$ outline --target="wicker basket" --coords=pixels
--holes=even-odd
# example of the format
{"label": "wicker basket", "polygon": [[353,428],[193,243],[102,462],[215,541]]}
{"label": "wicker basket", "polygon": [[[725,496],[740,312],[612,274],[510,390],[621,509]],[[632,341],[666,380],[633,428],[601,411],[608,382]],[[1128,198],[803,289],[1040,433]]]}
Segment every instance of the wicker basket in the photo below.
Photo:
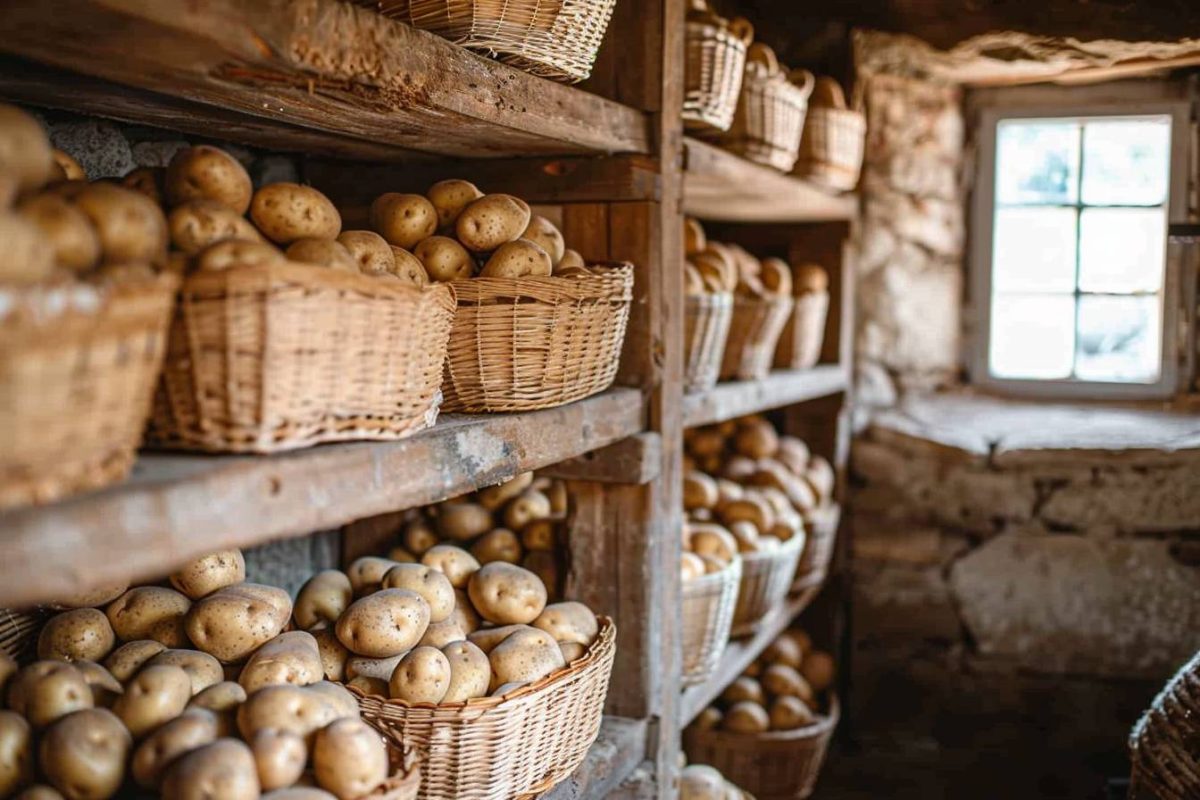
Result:
{"label": "wicker basket", "polygon": [[176,278],[165,276],[103,288],[77,283],[0,292],[0,509],[45,502],[121,480],[128,474],[145,427],[164,354]]}
{"label": "wicker basket", "polygon": [[1133,800],[1194,800],[1200,796],[1200,651],[1165,685],[1133,729],[1129,741],[1132,775],[1129,797]]}
{"label": "wicker basket", "polygon": [[682,628],[682,684],[687,687],[708,681],[717,668],[728,641],[742,573],[742,560],[738,557],[726,568],[683,584],[681,612]]}
{"label": "wicker basket", "polygon": [[369,276],[293,264],[285,264],[196,273],[185,281],[172,329],[163,380],[155,405],[151,437],[158,444],[174,448],[220,452],[277,452],[329,441],[398,439],[432,425],[437,415],[439,382],[454,306],[453,290],[443,285],[422,290]]}
{"label": "wicker basket", "polygon": [[779,338],[793,307],[793,298],[773,296],[761,298],[734,296],[732,318],[719,376],[723,380],[760,380],[770,372]]}
{"label": "wicker basket", "polygon": [[866,126],[865,116],[860,112],[843,108],[815,106],[808,109],[795,172],[799,175],[834,190],[841,191],[852,191],[858,183],[864,157]]}
{"label": "wicker basket", "polygon": [[686,296],[685,334],[684,391],[689,393],[705,391],[712,388],[717,382],[732,318],[733,299],[731,294],[706,294]]}
{"label": "wicker basket", "polygon": [[357,800],[416,800],[421,784],[421,777],[419,761],[414,750],[410,748],[397,746],[390,738],[385,736],[384,740],[387,745],[388,752],[391,763],[392,775],[381,785],[369,794],[362,797]]}
{"label": "wicker basket", "polygon": [[686,55],[683,118],[686,129],[698,131],[727,131],[732,124],[742,86],[747,50],[753,38],[753,29],[749,22],[740,18],[730,22],[711,14],[698,14],[686,22],[685,39]]}
{"label": "wicker basket", "polygon": [[774,357],[774,366],[783,369],[808,369],[816,365],[821,354],[829,303],[828,291],[810,292],[795,297],[793,310],[787,317]]}
{"label": "wicker basket", "polygon": [[354,689],[364,720],[398,743],[415,748],[420,759],[422,776],[421,797],[425,800],[504,800],[533,797],[545,792],[570,775],[581,762],[598,735],[615,651],[615,627],[609,618],[601,616],[599,636],[587,654],[555,674],[501,697],[486,697],[451,705],[411,704],[363,694]]}
{"label": "wicker basket", "polygon": [[420,0],[355,0],[356,4],[376,9],[383,14],[450,40],[459,45],[496,57],[501,61],[536,75],[574,84],[588,78],[612,15],[616,0]]}
{"label": "wicker basket", "polygon": [[836,547],[838,525],[840,518],[840,507],[836,504],[830,504],[814,511],[807,527],[806,543],[799,559],[792,587],[794,593],[817,586],[825,581]]}
{"label": "wicker basket", "polygon": [[616,375],[632,298],[633,266],[627,263],[600,265],[595,274],[586,277],[482,278],[454,282],[459,302],[450,336],[443,387],[445,410],[468,413],[526,411],[560,406],[608,389]]}
{"label": "wicker basket", "polygon": [[685,733],[684,746],[689,762],[709,764],[720,771],[727,779],[761,800],[789,800],[806,798],[811,795],[822,767],[829,742],[838,723],[840,714],[838,699],[833,696],[827,713],[811,725],[794,730],[749,734],[716,730],[700,731],[690,728]]}
{"label": "wicker basket", "polygon": [[774,551],[747,553],[742,554],[743,568],[730,636],[739,637],[753,634],[762,622],[788,595],[806,539],[804,535],[797,535]]}
{"label": "wicker basket", "polygon": [[0,612],[0,652],[10,657],[22,665],[28,663],[36,658],[36,645],[41,628],[54,612],[47,608],[36,608],[19,610],[3,608]]}

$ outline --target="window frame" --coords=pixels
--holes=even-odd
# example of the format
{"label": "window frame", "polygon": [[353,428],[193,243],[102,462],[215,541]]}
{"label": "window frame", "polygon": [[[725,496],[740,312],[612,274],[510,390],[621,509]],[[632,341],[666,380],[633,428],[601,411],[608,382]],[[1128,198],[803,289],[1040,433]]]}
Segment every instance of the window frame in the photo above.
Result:
{"label": "window frame", "polygon": [[[1157,116],[1171,116],[1170,179],[1166,208],[1167,225],[1188,221],[1188,176],[1191,105],[1186,101],[1155,100],[1146,102],[995,105],[980,109],[975,180],[971,213],[970,282],[974,327],[968,361],[968,373],[973,384],[1001,393],[1024,397],[1095,399],[1140,399],[1170,397],[1176,392],[1179,378],[1177,325],[1181,277],[1166,245],[1161,310],[1161,370],[1156,383],[1131,383],[1066,379],[1024,379],[993,377],[989,370],[991,323],[997,129],[1002,120],[1019,120]],[[1162,232],[1166,243],[1167,229]]]}

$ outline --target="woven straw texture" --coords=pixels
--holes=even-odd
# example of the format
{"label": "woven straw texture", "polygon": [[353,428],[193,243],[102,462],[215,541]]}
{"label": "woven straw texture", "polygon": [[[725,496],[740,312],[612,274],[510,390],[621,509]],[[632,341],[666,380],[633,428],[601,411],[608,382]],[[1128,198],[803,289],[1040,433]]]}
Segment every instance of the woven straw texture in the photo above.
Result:
{"label": "woven straw texture", "polygon": [[745,20],[737,20],[728,25],[706,21],[690,20],[686,23],[685,56],[686,60],[683,117],[686,126],[689,130],[704,131],[727,131],[732,124],[742,86],[748,45],[753,38],[753,31]]}
{"label": "woven straw texture", "polygon": [[6,609],[0,609],[0,651],[9,656],[22,665],[35,659],[37,638],[44,623],[55,612],[42,608],[22,610]]}
{"label": "woven straw texture", "polygon": [[818,778],[832,734],[838,724],[840,712],[836,696],[831,699],[829,712],[811,725],[796,730],[750,734],[722,731],[699,731],[689,728],[685,734],[684,745],[689,762],[708,764],[717,769],[729,780],[761,800],[795,800],[810,797]]}
{"label": "woven straw texture", "polygon": [[632,298],[633,266],[623,263],[598,266],[590,277],[478,278],[453,283],[459,300],[451,332],[443,386],[444,410],[470,413],[524,411],[555,407],[607,390],[616,376]]}
{"label": "woven straw texture", "polygon": [[785,172],[791,172],[797,160],[804,123],[808,98],[813,86],[812,74],[802,71],[792,74],[805,76],[803,85],[795,85],[784,72],[770,74],[760,64],[747,63],[733,122],[728,131],[715,138],[723,147],[752,161]]}
{"label": "woven straw texture", "polygon": [[1133,729],[1129,742],[1132,765],[1132,779],[1129,797],[1133,800],[1194,800],[1200,797],[1200,651],[1165,685]]}
{"label": "woven straw texture", "polygon": [[796,571],[796,567],[806,539],[804,535],[797,535],[774,551],[746,553],[742,554],[743,570],[735,608],[731,636],[738,637],[752,634],[766,617],[787,597]]}
{"label": "woven straw texture", "polygon": [[741,558],[736,558],[728,567],[683,584],[681,612],[682,632],[682,685],[690,686],[708,681],[717,668],[728,641],[742,572]]}
{"label": "woven straw texture", "polygon": [[615,650],[615,627],[609,618],[601,616],[599,636],[586,655],[560,672],[501,697],[480,698],[458,704],[435,706],[430,704],[408,705],[400,701],[366,696],[354,690],[364,720],[398,743],[415,749],[421,762],[422,783],[420,796],[425,800],[507,800],[533,797],[547,791],[569,775],[582,761],[599,732]]}
{"label": "woven straw texture", "polygon": [[779,339],[794,304],[792,297],[777,297],[755,298],[736,296],[733,302],[732,319],[723,357],[720,375],[721,380],[756,380],[764,378],[770,371]]}
{"label": "woven straw texture", "polygon": [[794,592],[818,586],[826,579],[836,548],[837,533],[840,516],[840,507],[835,503],[815,510],[807,526],[806,543],[799,559],[792,588]]}
{"label": "woven straw texture", "polygon": [[277,452],[330,441],[367,439],[394,440],[432,425],[436,418],[438,389],[454,305],[453,289],[443,285],[422,289],[367,276],[308,266],[286,264],[197,273],[185,281],[172,327],[163,381],[156,401],[151,436],[156,443],[167,447],[218,452]]}
{"label": "woven straw texture", "polygon": [[418,795],[421,783],[421,775],[419,761],[413,749],[400,747],[388,737],[384,736],[391,762],[392,774],[390,778],[372,792],[358,800],[414,800]]}
{"label": "woven straw texture", "polygon": [[827,291],[807,292],[794,298],[794,308],[787,318],[775,352],[774,366],[783,369],[807,369],[816,365],[821,353],[829,304],[829,295]]}
{"label": "woven straw texture", "polygon": [[864,157],[866,122],[863,114],[854,110],[825,107],[813,107],[808,110],[796,168],[797,174],[835,190],[852,191],[858,182]]}
{"label": "woven straw texture", "polygon": [[717,382],[732,319],[733,301],[731,294],[690,295],[686,298],[684,343],[685,347],[684,376],[684,391],[689,393],[705,391],[712,388]]}
{"label": "woven straw texture", "polygon": [[376,9],[381,13],[488,55],[533,74],[574,84],[588,78],[612,15],[616,0],[356,0],[357,4]]}
{"label": "woven straw texture", "polygon": [[124,479],[131,467],[144,430],[163,357],[176,280],[170,275],[104,289],[81,285],[6,291],[0,329],[0,508],[46,502]]}

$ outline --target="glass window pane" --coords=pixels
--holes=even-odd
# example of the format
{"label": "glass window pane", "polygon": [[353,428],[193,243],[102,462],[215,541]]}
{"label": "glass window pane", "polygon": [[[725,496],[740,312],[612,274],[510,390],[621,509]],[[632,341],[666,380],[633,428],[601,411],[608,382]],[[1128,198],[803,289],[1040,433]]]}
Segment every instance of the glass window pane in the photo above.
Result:
{"label": "glass window pane", "polygon": [[999,122],[997,130],[996,184],[996,201],[1001,204],[1073,204],[1077,201],[1079,150],[1079,123],[1075,121],[1038,121],[1006,120]]}
{"label": "glass window pane", "polygon": [[1159,296],[1129,297],[1085,296],[1080,298],[1078,326],[1078,339],[1075,373],[1080,380],[1153,383],[1159,378],[1161,346],[1161,302]]}
{"label": "glass window pane", "polygon": [[1073,292],[1075,288],[1076,252],[1076,225],[1077,213],[1074,208],[1044,207],[997,208],[993,238],[993,290],[1000,293],[1023,292]]}
{"label": "glass window pane", "polygon": [[1156,292],[1162,287],[1164,270],[1166,227],[1165,211],[1162,207],[1149,209],[1084,209],[1081,214],[1080,257],[1080,289],[1085,292],[1117,293]]}
{"label": "glass window pane", "polygon": [[993,298],[992,308],[989,363],[990,372],[994,377],[1025,379],[1065,379],[1070,377],[1074,360],[1075,299],[1073,295],[998,295]]}
{"label": "glass window pane", "polygon": [[1084,127],[1084,149],[1082,191],[1083,203],[1091,205],[1157,205],[1166,203],[1169,181],[1171,118],[1166,116],[1135,120],[1088,121]]}

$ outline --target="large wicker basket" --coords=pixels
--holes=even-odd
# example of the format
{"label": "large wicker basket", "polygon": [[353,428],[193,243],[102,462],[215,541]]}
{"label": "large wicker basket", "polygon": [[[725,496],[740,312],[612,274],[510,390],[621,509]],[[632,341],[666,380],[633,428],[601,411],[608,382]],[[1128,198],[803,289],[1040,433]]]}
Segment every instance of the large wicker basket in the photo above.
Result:
{"label": "large wicker basket", "polygon": [[807,530],[806,542],[798,562],[794,580],[791,591],[796,592],[819,586],[827,577],[836,547],[838,525],[840,518],[840,507],[835,503],[815,510],[810,518]]}
{"label": "large wicker basket", "polygon": [[163,358],[176,281],[171,275],[102,287],[71,283],[49,287],[9,290],[0,293],[0,463],[0,508],[45,502],[121,480],[128,474],[141,440]]}
{"label": "large wicker basket", "polygon": [[733,303],[733,312],[719,376],[723,380],[756,380],[764,378],[770,371],[779,339],[793,306],[794,298],[783,296],[753,297],[735,296]]}
{"label": "large wicker basket", "polygon": [[443,385],[445,410],[468,413],[526,411],[565,405],[609,388],[616,375],[632,298],[633,266],[626,263],[593,266],[593,275],[581,277],[477,278],[453,283],[459,300],[450,337]]}
{"label": "large wicker basket", "polygon": [[615,651],[615,627],[610,618],[601,617],[599,636],[586,655],[556,673],[501,697],[486,697],[448,705],[416,704],[364,695],[353,688],[364,720],[391,739],[417,750],[422,772],[421,797],[425,800],[507,800],[533,797],[547,791],[572,773],[581,762],[598,735]]}
{"label": "large wicker basket", "polygon": [[689,393],[710,390],[717,382],[730,328],[733,306],[732,294],[707,294],[691,295],[686,297],[685,322],[684,391]]}
{"label": "large wicker basket", "polygon": [[815,106],[808,109],[795,172],[800,175],[835,191],[852,191],[858,182],[864,157],[866,124],[864,114],[851,109]]}
{"label": "large wicker basket", "polygon": [[814,84],[813,74],[803,70],[796,70],[789,74],[780,69],[772,52],[764,48],[762,52],[770,62],[768,66],[752,61],[747,62],[734,120],[728,132],[715,137],[723,147],[752,161],[790,173],[798,157],[808,100]]}
{"label": "large wicker basket", "polygon": [[740,18],[728,22],[714,15],[696,15],[686,22],[686,54],[683,118],[687,129],[701,131],[727,131],[732,123],[741,91],[748,45],[753,39],[753,29],[749,22]]}
{"label": "large wicker basket", "polygon": [[805,535],[797,535],[775,550],[742,554],[743,567],[730,636],[739,637],[753,634],[765,619],[788,595],[806,539]]}
{"label": "large wicker basket", "polygon": [[432,425],[437,415],[440,378],[454,307],[454,290],[444,285],[421,289],[368,276],[302,265],[284,264],[195,273],[185,281],[172,329],[162,385],[155,405],[151,437],[158,444],[174,448],[222,452],[275,452],[331,441],[363,439],[394,440]]}
{"label": "large wicker basket", "polygon": [[838,700],[834,695],[827,713],[812,724],[795,730],[749,734],[717,730],[701,731],[689,727],[685,733],[684,746],[689,762],[708,764],[716,768],[730,781],[761,800],[800,800],[811,796],[823,764],[829,742],[838,723],[840,714]]}
{"label": "large wicker basket", "polygon": [[1131,800],[1194,800],[1200,796],[1200,651],[1165,685],[1133,729],[1128,742],[1132,764],[1132,776],[1129,796]]}
{"label": "large wicker basket", "polygon": [[810,291],[795,297],[793,310],[787,317],[774,357],[774,366],[783,369],[808,369],[816,365],[821,354],[829,305],[829,291]]}
{"label": "large wicker basket", "polygon": [[736,558],[728,567],[683,584],[681,612],[682,632],[682,682],[685,687],[702,683],[709,679],[717,668],[728,641],[742,573],[741,558]]}
{"label": "large wicker basket", "polygon": [[535,75],[572,83],[588,78],[612,15],[615,0],[434,0],[355,0],[357,4],[373,8],[388,16],[397,18],[415,27],[429,31],[460,45],[492,56]]}

